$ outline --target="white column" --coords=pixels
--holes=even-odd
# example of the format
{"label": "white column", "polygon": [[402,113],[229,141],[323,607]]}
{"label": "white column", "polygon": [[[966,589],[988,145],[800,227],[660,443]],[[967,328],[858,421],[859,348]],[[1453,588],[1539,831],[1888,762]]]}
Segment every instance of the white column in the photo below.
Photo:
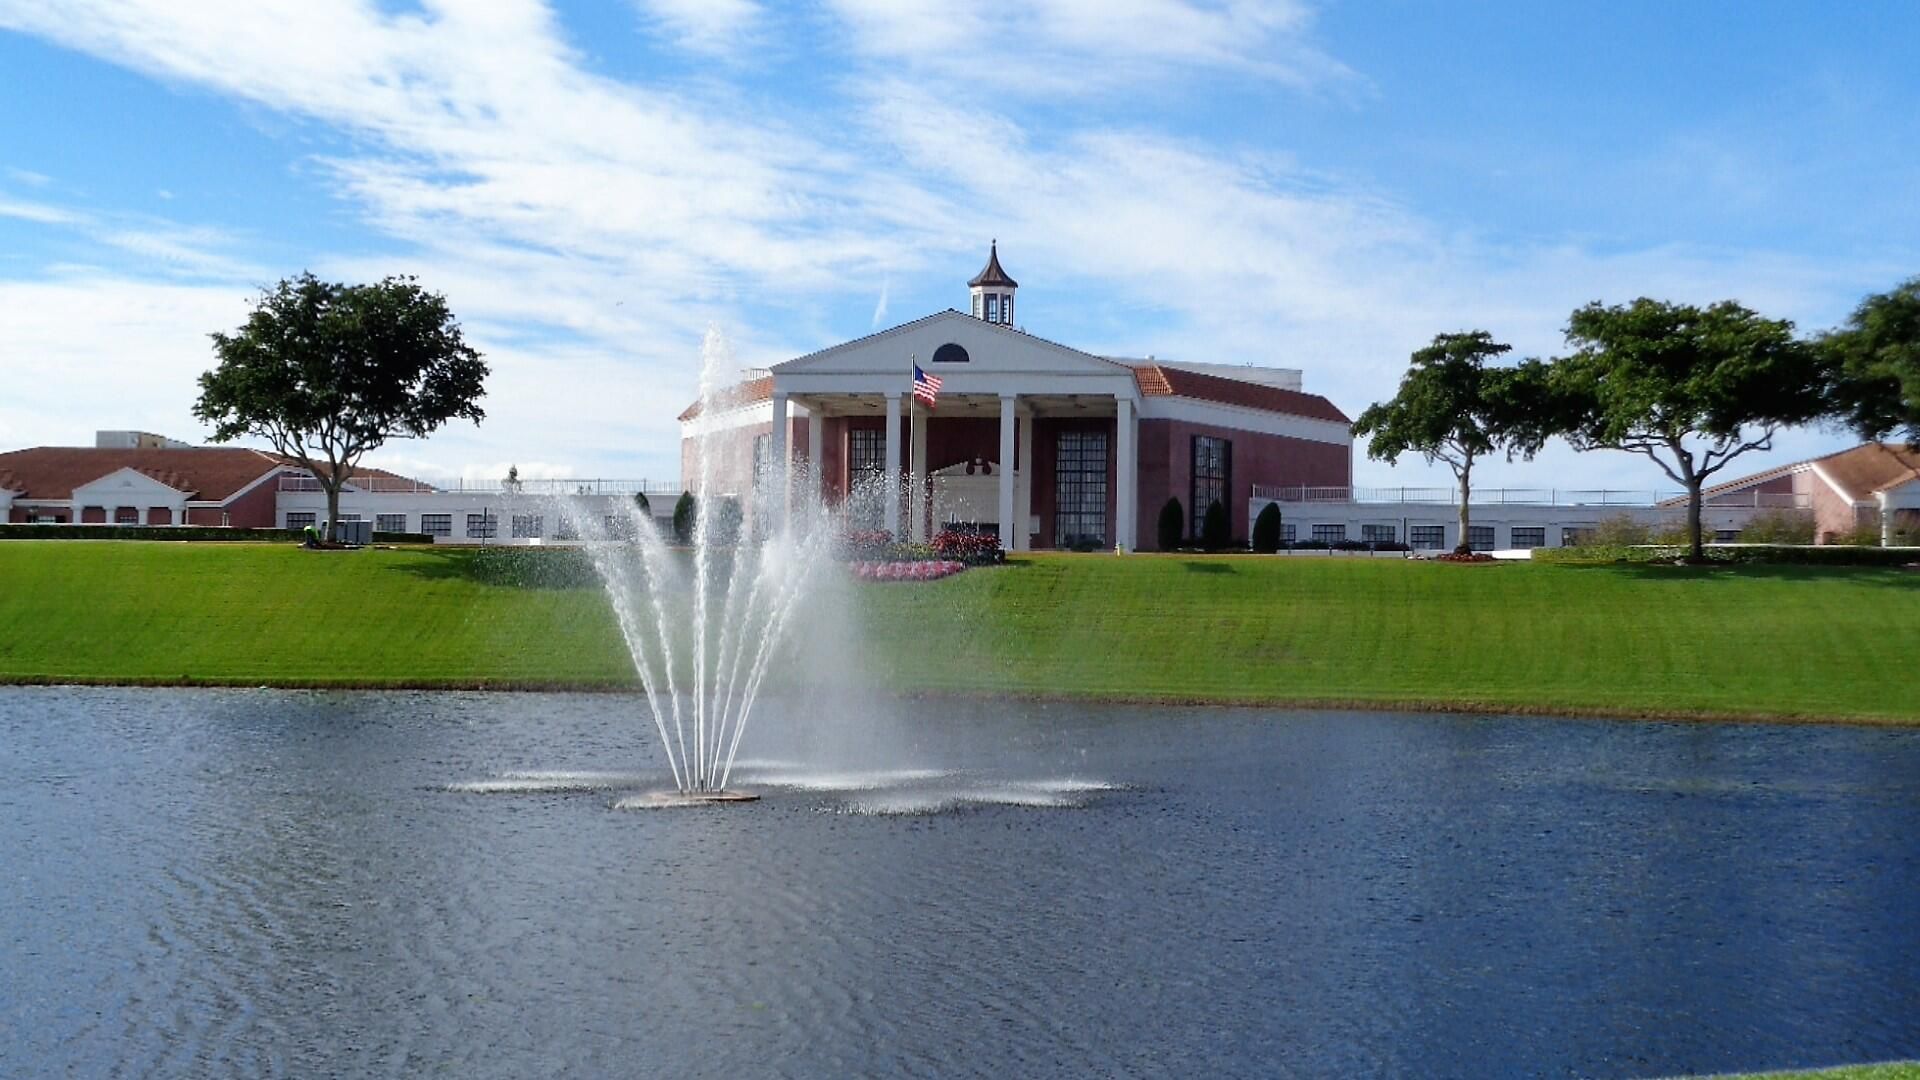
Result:
{"label": "white column", "polygon": [[887,480],[885,484],[884,528],[896,538],[900,536],[900,505],[898,484],[901,464],[900,429],[901,397],[899,391],[886,392],[885,438],[885,464]]}
{"label": "white column", "polygon": [[1136,530],[1138,514],[1135,505],[1137,497],[1137,458],[1133,409],[1132,401],[1124,397],[1116,397],[1116,485],[1115,512],[1117,520],[1114,532],[1114,543],[1129,553],[1136,549]]}
{"label": "white column", "polygon": [[910,400],[909,405],[912,415],[912,433],[910,441],[910,469],[912,474],[909,503],[911,515],[910,531],[912,540],[918,544],[928,541],[929,489],[927,477],[927,427],[931,414]]}
{"label": "white column", "polygon": [[773,486],[770,515],[776,529],[785,523],[788,511],[788,505],[792,488],[791,455],[788,447],[789,429],[789,398],[787,394],[775,393],[772,398],[772,426],[769,447],[769,475],[763,481]]}
{"label": "white column", "polygon": [[1000,430],[998,468],[998,510],[1000,538],[1003,550],[1015,550],[1017,533],[1022,530],[1016,529],[1013,475],[1013,464],[1015,456],[1015,430],[1017,397],[1003,394],[1000,398]]}
{"label": "white column", "polygon": [[1881,531],[1880,546],[1884,548],[1893,546],[1893,510],[1890,503],[1890,493],[1886,491],[1876,493],[1879,509]]}
{"label": "white column", "polygon": [[1016,498],[1016,517],[1015,550],[1026,551],[1031,547],[1031,524],[1034,486],[1036,479],[1033,450],[1034,446],[1034,416],[1030,413],[1019,419],[1018,443],[1019,480]]}
{"label": "white column", "polygon": [[825,476],[823,460],[825,415],[818,405],[809,405],[808,410],[809,433],[808,438],[808,466],[811,478],[808,486],[813,500],[825,500]]}

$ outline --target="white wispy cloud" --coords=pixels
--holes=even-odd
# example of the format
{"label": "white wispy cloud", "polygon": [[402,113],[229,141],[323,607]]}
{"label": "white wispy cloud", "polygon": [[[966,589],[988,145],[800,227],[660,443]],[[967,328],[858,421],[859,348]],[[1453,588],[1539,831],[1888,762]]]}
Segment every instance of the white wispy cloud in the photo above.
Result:
{"label": "white wispy cloud", "polygon": [[[101,0],[0,0],[0,23],[160,78],[324,125],[352,137],[317,162],[381,241],[370,248],[307,253],[315,272],[357,280],[410,271],[446,295],[495,365],[484,428],[460,427],[386,453],[444,476],[515,459],[672,476],[679,446],[674,418],[693,389],[699,336],[711,321],[730,327],[743,363],[762,364],[832,342],[809,299],[882,277],[873,323],[887,319],[894,276],[970,273],[982,238],[996,235],[1022,281],[1070,283],[1110,299],[1081,312],[1022,305],[1029,326],[1092,350],[1305,367],[1310,387],[1354,413],[1393,387],[1410,351],[1441,330],[1484,326],[1526,353],[1552,352],[1567,311],[1589,299],[1736,297],[1816,326],[1841,316],[1867,279],[1895,280],[1897,269],[1833,268],[1808,257],[1681,246],[1602,253],[1549,236],[1529,244],[1491,244],[1353,180],[1310,174],[1279,155],[1255,156],[1156,131],[1081,119],[1036,132],[1015,119],[1021,99],[1123,94],[1207,76],[1318,92],[1365,82],[1315,45],[1309,10],[1296,3],[1046,0],[1009,9],[953,7],[924,0],[828,0],[828,17],[845,25],[850,74],[805,110],[612,78],[588,69],[550,9],[532,0],[473,5],[434,0],[402,13],[368,2]],[[168,286],[97,272],[73,272],[41,286],[0,284],[0,314],[44,300],[72,313],[89,305],[125,314],[105,327],[0,324],[0,357],[26,347],[73,359],[71,380],[54,366],[43,408],[0,405],[0,441],[17,443],[88,401],[81,379],[160,349],[170,391],[154,386],[152,425],[171,431],[207,358],[205,332],[237,323],[247,290],[187,291],[177,311],[155,302]],[[149,258],[155,272],[259,283],[230,237],[131,218],[107,220],[39,200],[0,201],[0,216],[88,232],[102,249]],[[641,23],[693,49],[722,50],[814,17],[745,3],[698,4],[646,2]],[[1580,468],[1610,476],[1613,466],[1587,458]]]}
{"label": "white wispy cloud", "polygon": [[761,6],[753,0],[636,0],[646,18],[668,32],[682,46],[696,52],[719,55],[731,54],[750,42],[763,14]]}
{"label": "white wispy cloud", "polygon": [[1015,5],[958,5],[935,0],[828,0],[833,10],[852,30],[855,47],[872,57],[965,86],[986,97],[1004,94],[1076,95],[1139,88],[1177,73],[1210,72],[1252,77],[1304,89],[1357,82],[1355,73],[1320,50],[1311,39],[1311,9],[1289,0],[1226,0],[1212,3],[1189,0],[1037,0]]}

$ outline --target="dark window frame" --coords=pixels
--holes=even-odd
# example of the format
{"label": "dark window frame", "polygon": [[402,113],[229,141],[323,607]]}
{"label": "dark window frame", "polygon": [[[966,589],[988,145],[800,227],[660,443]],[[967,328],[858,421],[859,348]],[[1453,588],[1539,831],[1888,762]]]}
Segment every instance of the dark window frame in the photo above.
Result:
{"label": "dark window frame", "polygon": [[1057,548],[1068,548],[1094,539],[1102,547],[1107,546],[1109,535],[1107,504],[1109,493],[1110,440],[1106,431],[1068,430],[1057,432],[1055,442],[1054,483],[1055,492],[1054,543]]}
{"label": "dark window frame", "polygon": [[1189,535],[1197,540],[1202,534],[1206,510],[1211,501],[1220,501],[1227,514],[1229,536],[1233,534],[1232,473],[1232,440],[1223,437],[1194,434],[1190,439]]}
{"label": "dark window frame", "polygon": [[438,536],[451,536],[453,516],[450,512],[442,514],[421,514],[420,532],[425,535]]}

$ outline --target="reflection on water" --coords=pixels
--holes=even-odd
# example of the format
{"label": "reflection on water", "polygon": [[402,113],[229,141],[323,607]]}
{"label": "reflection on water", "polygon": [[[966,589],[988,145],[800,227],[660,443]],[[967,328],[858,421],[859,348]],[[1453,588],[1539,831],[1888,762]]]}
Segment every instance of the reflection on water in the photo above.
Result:
{"label": "reflection on water", "polygon": [[1657,1075],[1920,1056],[1920,733],[1865,729],[1646,724],[1365,714],[947,705],[885,738],[849,740],[824,759],[805,745],[751,744],[734,782],[763,796],[755,805],[655,813],[616,813],[619,802],[670,783],[647,730],[614,719],[605,696],[25,690],[0,694],[0,1075],[1172,1075]]}

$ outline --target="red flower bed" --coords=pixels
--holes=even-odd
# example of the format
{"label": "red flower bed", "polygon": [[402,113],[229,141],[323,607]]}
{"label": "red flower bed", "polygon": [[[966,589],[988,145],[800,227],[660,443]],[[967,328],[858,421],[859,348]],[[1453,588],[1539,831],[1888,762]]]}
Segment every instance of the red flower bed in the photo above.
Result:
{"label": "red flower bed", "polygon": [[933,538],[932,546],[934,553],[942,559],[955,560],[971,565],[992,565],[1003,561],[1004,555],[998,535],[952,529],[944,529]]}
{"label": "red flower bed", "polygon": [[1435,561],[1442,561],[1460,563],[1488,563],[1497,561],[1489,554],[1477,552],[1469,553],[1450,552],[1434,557]]}
{"label": "red flower bed", "polygon": [[966,569],[966,564],[950,560],[909,562],[856,562],[851,566],[855,575],[859,580],[880,582],[901,581],[930,581],[956,574]]}

